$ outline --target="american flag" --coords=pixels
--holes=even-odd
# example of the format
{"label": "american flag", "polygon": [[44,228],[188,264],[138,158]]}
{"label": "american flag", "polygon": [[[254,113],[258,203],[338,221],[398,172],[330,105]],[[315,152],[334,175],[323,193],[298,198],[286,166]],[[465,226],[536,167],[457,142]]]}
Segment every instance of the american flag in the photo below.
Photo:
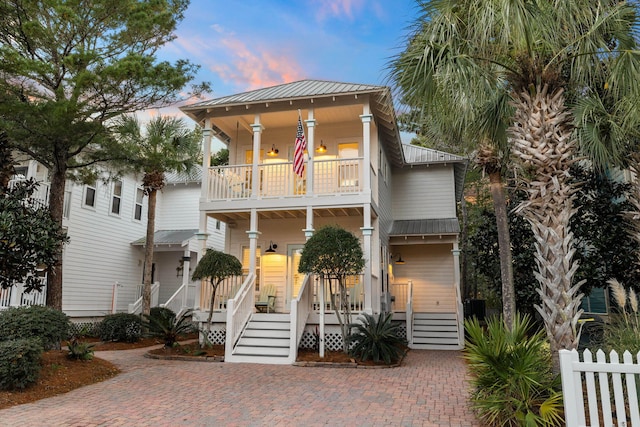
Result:
{"label": "american flag", "polygon": [[293,168],[295,173],[302,178],[304,171],[304,152],[307,148],[306,139],[304,134],[304,130],[300,114],[299,114],[296,137],[295,142],[295,148]]}

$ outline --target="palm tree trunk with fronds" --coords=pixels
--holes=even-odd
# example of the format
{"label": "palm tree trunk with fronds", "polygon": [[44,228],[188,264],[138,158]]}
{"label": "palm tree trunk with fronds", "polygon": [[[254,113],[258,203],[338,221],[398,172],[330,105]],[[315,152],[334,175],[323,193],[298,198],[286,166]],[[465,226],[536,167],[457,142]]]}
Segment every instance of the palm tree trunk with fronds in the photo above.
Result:
{"label": "palm tree trunk with fronds", "polygon": [[148,196],[147,228],[146,232],[145,251],[143,288],[142,311],[143,315],[149,315],[151,306],[151,293],[154,247],[155,212],[156,208],[157,194],[157,190],[153,189],[147,190]]}
{"label": "palm tree trunk with fronds", "polygon": [[578,292],[583,282],[572,284],[578,265],[573,259],[575,251],[569,221],[576,210],[573,206],[575,187],[570,181],[569,167],[575,160],[576,140],[572,138],[571,118],[566,109],[562,88],[549,93],[547,86],[537,88],[533,96],[527,91],[522,91],[514,102],[516,110],[514,124],[509,130],[513,140],[512,151],[521,168],[518,178],[519,183],[529,197],[517,209],[530,223],[535,239],[537,273],[534,273],[540,284],[538,291],[542,304],[534,306],[543,319],[552,351],[554,372],[559,372],[558,349],[575,349],[578,343],[577,324],[582,311],[578,309],[583,295]]}
{"label": "palm tree trunk with fronds", "polygon": [[511,330],[513,323],[513,319],[516,311],[515,294],[513,276],[513,267],[507,208],[506,207],[505,188],[502,176],[502,163],[494,146],[486,142],[479,145],[476,157],[476,163],[489,173],[490,189],[496,222],[500,263],[503,320],[507,328]]}

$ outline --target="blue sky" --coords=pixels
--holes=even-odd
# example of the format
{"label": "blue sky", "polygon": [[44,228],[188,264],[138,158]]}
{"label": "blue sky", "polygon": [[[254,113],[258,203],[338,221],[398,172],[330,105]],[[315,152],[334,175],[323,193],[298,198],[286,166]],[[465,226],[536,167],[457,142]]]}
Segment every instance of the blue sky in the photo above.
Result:
{"label": "blue sky", "polygon": [[171,61],[184,57],[201,66],[197,81],[210,81],[213,90],[206,98],[213,98],[302,79],[317,79],[359,83],[385,84],[387,77],[387,66],[392,57],[403,48],[409,26],[414,22],[417,10],[416,0],[247,0],[243,1],[225,0],[193,0],[178,28],[176,40],[163,48],[160,56]]}

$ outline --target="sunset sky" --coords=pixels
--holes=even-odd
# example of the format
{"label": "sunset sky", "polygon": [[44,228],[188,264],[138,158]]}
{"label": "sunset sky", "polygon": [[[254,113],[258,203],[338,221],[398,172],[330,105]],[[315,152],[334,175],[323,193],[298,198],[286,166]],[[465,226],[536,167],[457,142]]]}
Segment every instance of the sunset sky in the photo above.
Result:
{"label": "sunset sky", "polygon": [[387,66],[392,57],[401,50],[405,42],[409,25],[415,20],[417,0],[192,0],[184,19],[178,27],[176,40],[162,50],[161,59],[176,60],[184,57],[201,66],[197,80],[211,82],[213,92],[206,97],[213,98],[302,79],[316,79],[358,83],[386,84]]}

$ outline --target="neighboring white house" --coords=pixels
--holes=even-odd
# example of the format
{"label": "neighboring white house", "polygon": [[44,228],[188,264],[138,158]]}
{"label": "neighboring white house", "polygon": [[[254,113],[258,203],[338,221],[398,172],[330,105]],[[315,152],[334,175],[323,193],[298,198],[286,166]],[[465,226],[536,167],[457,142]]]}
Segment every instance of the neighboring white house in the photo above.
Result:
{"label": "neighboring white house", "polygon": [[[106,174],[92,185],[81,185],[68,182],[64,201],[63,226],[67,231],[70,241],[65,245],[63,255],[63,287],[62,310],[77,322],[89,321],[113,312],[124,312],[137,309],[135,305],[140,296],[144,262],[144,239],[147,221],[147,200],[141,188],[141,177],[130,175],[117,179],[108,179]],[[158,194],[153,281],[159,283],[157,295],[153,300],[163,305],[181,288],[192,291],[190,297],[192,306],[194,285],[190,283],[189,267],[195,265],[200,245],[196,242],[199,223],[198,205],[199,201],[201,172],[200,168],[190,177],[167,173],[167,186]],[[42,183],[36,197],[48,203],[48,176],[46,168],[32,160],[23,160],[17,156],[16,179],[34,178]],[[209,233],[208,246],[223,249],[225,226],[213,219],[208,224]],[[20,295],[20,286],[15,286],[0,299],[0,308],[28,303],[34,297]],[[181,298],[170,307],[179,310],[184,303]]]}
{"label": "neighboring white house", "polygon": [[[461,157],[429,149],[402,144],[389,88],[381,86],[306,80],[196,103],[181,109],[204,129],[205,150],[214,135],[225,143],[229,150],[229,166],[209,167],[209,153],[205,151],[200,206],[200,234],[211,233],[206,219],[214,218],[229,225],[224,250],[241,259],[245,272],[244,280],[222,284],[214,304],[214,328],[208,339],[226,343],[226,362],[292,363],[300,346],[311,346],[326,325],[326,345],[332,349],[340,346],[335,317],[322,302],[322,284],[315,277],[298,274],[297,268],[305,241],[322,225],[336,224],[354,233],[361,241],[366,264],[363,274],[350,280],[349,296],[354,312],[394,312],[394,319],[406,325],[408,341],[413,348],[460,349],[463,343],[458,246],[459,228],[455,206],[461,198],[467,161]],[[298,177],[293,168],[297,122],[302,116],[307,142],[304,173]],[[275,289],[275,314],[257,314],[253,305],[263,289]],[[203,285],[196,296],[195,320],[205,320],[210,303],[210,286]]]}

